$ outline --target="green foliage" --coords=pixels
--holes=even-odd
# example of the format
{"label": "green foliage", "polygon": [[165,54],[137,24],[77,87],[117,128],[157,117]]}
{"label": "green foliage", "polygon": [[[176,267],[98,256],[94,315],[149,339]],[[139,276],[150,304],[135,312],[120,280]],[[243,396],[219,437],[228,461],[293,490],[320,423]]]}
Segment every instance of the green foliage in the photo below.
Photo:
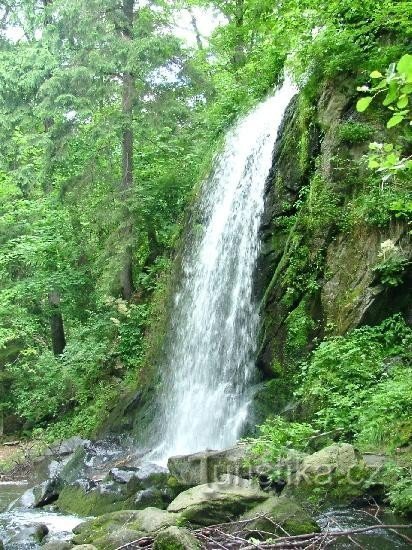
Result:
{"label": "green foliage", "polygon": [[[368,412],[372,407],[376,415],[374,422],[378,425],[386,424],[388,437],[385,442],[388,447],[397,444],[397,432],[395,427],[402,418],[399,411],[407,417],[410,412],[410,399],[406,395],[397,409],[396,400],[405,387],[405,382],[412,372],[408,363],[412,344],[412,332],[399,315],[386,320],[378,327],[363,327],[352,331],[346,336],[334,337],[324,341],[315,350],[309,360],[302,364],[301,385],[296,394],[301,398],[309,417],[313,420],[315,427],[324,430],[341,429],[347,437],[355,437],[365,445],[373,435],[369,431],[371,417]],[[392,365],[393,357],[403,366],[393,370]]]}
{"label": "green foliage", "polygon": [[279,459],[287,454],[290,449],[298,450],[302,450],[307,447],[309,438],[315,433],[313,428],[309,424],[294,422],[289,422],[278,416],[276,416],[267,420],[264,424],[259,427],[260,432],[257,438],[248,440],[251,444],[250,450],[252,463],[255,460],[261,463],[275,464]]}
{"label": "green foliage", "polygon": [[[408,126],[403,129],[403,139],[407,142],[412,142],[412,134],[410,127],[412,120],[410,105],[410,98],[412,94],[412,55],[404,54],[396,64],[392,63],[387,70],[385,76],[375,69],[370,75],[370,79],[378,82],[372,86],[365,85],[357,88],[361,91],[370,94],[358,100],[356,109],[360,112],[365,112],[376,97],[380,98],[383,106],[387,107],[392,113],[386,124],[388,129],[394,128],[403,122],[408,122]],[[409,157],[402,154],[404,147],[390,143],[371,143],[368,164],[369,168],[382,174],[384,181],[402,172],[410,172],[412,168],[412,161]]]}
{"label": "green foliage", "polygon": [[348,121],[339,125],[338,130],[338,137],[342,143],[353,144],[362,143],[366,141],[370,138],[374,131],[372,127],[368,124],[360,122]]}
{"label": "green foliage", "polygon": [[371,93],[372,95],[359,99],[357,103],[357,110],[362,113],[367,109],[375,97],[384,93],[385,95],[382,104],[390,109],[393,113],[387,123],[387,127],[391,128],[399,124],[410,117],[409,96],[412,92],[412,55],[408,54],[404,54],[396,64],[391,64],[384,77],[379,71],[373,71],[370,75],[371,79],[379,81],[377,84],[371,87],[366,86],[358,88],[361,91]]}
{"label": "green foliage", "polygon": [[365,447],[381,448],[386,446],[389,441],[393,447],[406,445],[412,440],[412,397],[410,389],[410,383],[412,372],[411,366],[394,359],[389,372],[376,386],[368,402],[368,406],[363,408],[360,414],[359,421],[360,430],[357,436],[357,442]]}
{"label": "green foliage", "polygon": [[403,278],[406,269],[409,264],[409,262],[402,252],[392,241],[388,240],[381,243],[381,251],[379,255],[379,262],[373,269],[377,276],[380,283],[387,286],[397,286],[403,282]]}
{"label": "green foliage", "polygon": [[349,228],[363,223],[380,227],[388,226],[395,219],[400,218],[405,220],[409,220],[409,206],[412,195],[411,190],[399,180],[392,181],[390,185],[383,186],[373,173],[370,177],[366,176],[361,182],[353,199],[349,200],[345,205],[342,220]]}
{"label": "green foliage", "polygon": [[390,503],[394,510],[398,512],[409,516],[412,512],[412,483],[411,474],[410,470],[405,469],[405,472],[398,477],[400,477],[392,486],[390,490],[388,495]]}
{"label": "green foliage", "polygon": [[304,352],[309,341],[310,334],[315,327],[315,323],[308,313],[307,310],[307,305],[303,299],[298,306],[290,313],[286,319],[286,325],[288,333],[287,340],[287,348],[290,352],[295,353]]}

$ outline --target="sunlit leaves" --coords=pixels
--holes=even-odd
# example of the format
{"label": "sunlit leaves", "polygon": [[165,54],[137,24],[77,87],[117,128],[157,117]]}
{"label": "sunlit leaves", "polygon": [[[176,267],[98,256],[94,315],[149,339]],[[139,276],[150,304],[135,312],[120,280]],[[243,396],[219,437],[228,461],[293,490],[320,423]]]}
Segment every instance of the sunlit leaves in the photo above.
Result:
{"label": "sunlit leaves", "polygon": [[[381,98],[381,94],[386,93],[381,103],[393,113],[387,121],[386,126],[389,130],[399,126],[404,122],[412,123],[411,111],[409,107],[412,90],[412,55],[404,54],[396,64],[391,64],[384,75],[378,71],[373,71],[370,75],[371,79],[380,80],[375,86],[358,86],[358,91],[366,92],[371,95],[358,99],[356,107],[358,112],[366,111],[376,96]],[[368,167],[382,173],[384,181],[395,174],[412,168],[412,160],[408,157],[402,159],[402,152],[398,146],[395,151],[394,145],[388,144],[371,143],[368,159]],[[404,136],[406,140],[410,139],[409,133],[405,132]]]}
{"label": "sunlit leaves", "polygon": [[373,98],[374,97],[365,97],[358,100],[356,107],[359,112],[363,112],[367,109],[371,102]]}

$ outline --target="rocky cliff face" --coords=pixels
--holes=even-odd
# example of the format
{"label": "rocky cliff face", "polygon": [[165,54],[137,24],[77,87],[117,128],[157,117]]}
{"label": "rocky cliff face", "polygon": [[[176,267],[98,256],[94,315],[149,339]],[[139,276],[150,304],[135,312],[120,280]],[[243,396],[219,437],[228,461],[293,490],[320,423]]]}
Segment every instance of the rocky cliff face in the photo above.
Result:
{"label": "rocky cliff face", "polygon": [[[376,324],[389,315],[400,312],[412,322],[411,270],[412,246],[406,218],[391,216],[387,207],[392,191],[390,181],[384,185],[369,171],[363,158],[370,142],[388,140],[384,114],[378,109],[365,116],[355,111],[356,85],[350,79],[328,86],[315,99],[308,99],[301,94],[290,106],[274,151],[273,169],[267,183],[266,206],[261,228],[262,249],[256,275],[256,291],[261,301],[262,321],[257,362],[264,378],[273,380],[257,398],[258,408],[264,403],[270,404],[272,413],[285,406],[290,382],[296,371],[296,364],[326,335],[339,335],[364,324]],[[390,282],[382,276],[386,245],[403,261],[388,267],[394,277]]]}

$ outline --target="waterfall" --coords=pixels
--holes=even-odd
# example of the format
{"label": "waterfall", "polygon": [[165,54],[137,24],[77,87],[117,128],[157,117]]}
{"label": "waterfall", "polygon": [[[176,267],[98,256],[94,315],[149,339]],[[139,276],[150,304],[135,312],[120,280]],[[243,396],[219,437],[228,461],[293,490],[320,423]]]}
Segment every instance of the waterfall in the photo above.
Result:
{"label": "waterfall", "polygon": [[157,446],[151,455],[155,459],[165,462],[169,456],[190,453],[207,449],[220,449],[234,444],[240,435],[246,419],[251,398],[250,387],[254,372],[254,358],[258,325],[258,308],[253,296],[253,272],[259,249],[258,231],[264,206],[264,186],[271,166],[274,143],[285,109],[296,91],[292,84],[286,81],[283,86],[235,125],[226,138],[222,153],[217,157],[212,174],[203,187],[198,210],[202,220],[199,233],[189,244],[182,260],[182,279],[174,297],[166,347],[167,359],[162,369],[163,381],[159,403],[160,421],[157,430]]}

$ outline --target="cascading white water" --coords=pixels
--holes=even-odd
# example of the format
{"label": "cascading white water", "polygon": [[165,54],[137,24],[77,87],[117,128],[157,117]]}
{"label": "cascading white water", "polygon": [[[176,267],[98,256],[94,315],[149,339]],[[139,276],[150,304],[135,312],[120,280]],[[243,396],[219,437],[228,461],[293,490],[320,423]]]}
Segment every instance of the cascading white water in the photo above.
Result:
{"label": "cascading white water", "polygon": [[173,455],[190,453],[206,449],[221,449],[232,444],[237,440],[246,419],[251,396],[249,389],[254,370],[254,359],[258,322],[257,305],[253,298],[253,272],[259,249],[258,231],[264,204],[264,187],[271,165],[274,142],[286,108],[296,91],[288,80],[279,90],[236,124],[227,136],[223,150],[216,160],[213,174],[203,188],[199,208],[202,220],[201,235],[190,244],[190,249],[183,258],[182,281],[175,296],[168,337],[167,359],[160,401],[161,415],[158,437],[158,445],[152,453],[152,458],[162,461]]}

